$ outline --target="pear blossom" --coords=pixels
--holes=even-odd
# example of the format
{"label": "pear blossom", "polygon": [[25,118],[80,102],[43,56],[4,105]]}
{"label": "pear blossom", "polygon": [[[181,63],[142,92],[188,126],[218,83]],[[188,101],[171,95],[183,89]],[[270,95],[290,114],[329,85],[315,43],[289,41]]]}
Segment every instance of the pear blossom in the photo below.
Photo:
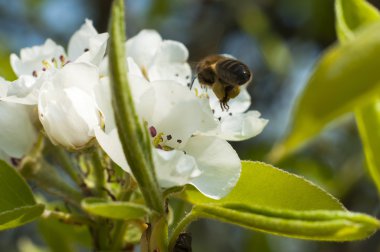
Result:
{"label": "pear blossom", "polygon": [[[126,46],[129,64],[129,72],[132,74],[141,74],[149,80],[175,80],[187,87],[191,87],[191,70],[187,62],[188,56],[188,49],[181,43],[176,41],[166,40],[162,40],[161,36],[154,30],[143,30],[127,41]],[[246,89],[247,85],[243,85],[238,96],[228,102],[229,108],[227,112],[221,109],[219,100],[211,89],[205,87],[201,87],[196,77],[192,86],[193,93],[205,104],[203,110],[211,110],[218,125],[215,129],[208,132],[200,132],[200,134],[207,135],[214,135],[230,141],[239,141],[248,139],[260,134],[268,122],[268,120],[261,118],[261,114],[256,110],[247,111],[251,104],[251,98]],[[139,69],[134,68],[131,62],[135,62]],[[223,55],[233,58],[231,55],[225,54]]]}
{"label": "pear blossom", "polygon": [[[19,86],[17,91],[18,95],[14,102],[21,103],[36,104],[39,90],[45,78],[49,78],[50,75],[53,75],[67,64],[71,62],[86,62],[98,66],[103,60],[107,45],[108,33],[98,34],[90,20],[86,20],[79,30],[76,31],[69,40],[68,52],[67,54],[62,46],[58,45],[51,39],[47,39],[44,44],[27,48],[21,49],[20,56],[11,53],[11,67],[19,78],[25,78],[25,76],[34,77],[27,80],[28,84],[23,86]],[[14,98],[6,98],[10,100]]]}
{"label": "pear blossom", "polygon": [[39,118],[47,135],[54,144],[59,144],[74,150],[84,148],[94,137],[94,127],[100,125],[101,121],[101,116],[94,99],[94,88],[99,81],[99,74],[98,70],[95,66],[88,63],[70,63],[50,78],[46,80],[40,90],[38,101],[38,108]]}
{"label": "pear blossom", "polygon": [[[32,121],[32,107],[27,105],[17,104],[6,101],[0,101],[0,118],[1,116],[0,125],[1,130],[0,133],[0,153],[2,153],[0,159],[17,158],[21,158],[30,151],[37,138],[37,133]],[[12,84],[4,80],[5,79],[0,78],[0,98],[5,96],[8,88]]]}
{"label": "pear blossom", "polygon": [[[236,152],[225,140],[212,136],[194,136],[197,131],[209,131],[214,129],[217,125],[210,110],[205,110],[201,101],[193,95],[191,91],[180,83],[172,80],[164,81],[149,81],[140,76],[129,74],[129,81],[137,111],[140,117],[148,126],[151,137],[156,172],[160,185],[164,188],[189,184],[193,185],[206,195],[213,198],[220,198],[226,195],[236,183],[239,177],[241,168],[240,160]],[[100,108],[105,117],[105,131],[99,127],[95,130],[96,137],[100,145],[113,161],[130,173],[128,164],[124,155],[114,122],[110,122],[106,119],[114,120],[112,116],[106,114],[112,112],[110,92],[100,91],[103,96],[98,96],[99,104],[104,104]],[[109,89],[109,83],[103,79],[103,90]],[[103,95],[108,94],[108,99]],[[111,124],[113,128],[107,127]]]}
{"label": "pear blossom", "polygon": [[206,135],[216,135],[229,141],[242,141],[253,137],[261,133],[269,121],[260,117],[261,116],[260,112],[253,110],[248,110],[251,104],[251,97],[246,89],[246,85],[241,87],[239,95],[228,102],[229,108],[228,110],[223,110],[220,105],[220,101],[211,89],[201,87],[197,79],[195,78],[192,90],[195,95],[201,99],[207,99],[209,105],[212,110],[214,117],[219,122],[219,127],[215,130],[202,133]]}

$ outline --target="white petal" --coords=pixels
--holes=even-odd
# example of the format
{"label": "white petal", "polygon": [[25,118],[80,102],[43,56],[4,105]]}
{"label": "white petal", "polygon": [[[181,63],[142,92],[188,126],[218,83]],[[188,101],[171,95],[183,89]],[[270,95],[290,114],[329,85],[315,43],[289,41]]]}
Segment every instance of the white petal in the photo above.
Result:
{"label": "white petal", "polygon": [[186,63],[189,55],[187,48],[181,43],[176,41],[168,40],[164,40],[160,45],[155,55],[153,60],[153,64],[165,64],[172,63],[170,64],[177,63]]}
{"label": "white petal", "polygon": [[188,54],[189,54],[187,48],[181,43],[176,41],[168,40],[164,40],[161,44],[154,58],[150,68],[148,70],[148,76],[150,81],[159,80],[173,80],[177,81],[186,86],[191,83],[191,67],[187,64]]}
{"label": "white petal", "polygon": [[211,116],[207,118],[205,113],[203,113],[203,109],[199,99],[193,96],[189,89],[174,81],[156,81],[151,83],[151,87],[142,95],[140,102],[137,106],[138,111],[143,120],[147,121],[149,127],[153,126],[156,129],[157,133],[162,133],[167,136],[170,135],[170,139],[165,140],[165,145],[175,148],[177,148],[184,145],[191,135],[201,127],[202,121],[213,120]]}
{"label": "white petal", "polygon": [[99,65],[102,60],[106,50],[108,35],[107,33],[99,34],[94,27],[91,20],[86,19],[85,24],[82,25],[80,29],[76,31],[70,39],[68,46],[68,56],[71,61],[77,60],[77,62],[89,62],[94,64]]}
{"label": "white petal", "polygon": [[57,83],[45,83],[40,92],[38,105],[39,117],[46,133],[54,144],[59,144],[71,149],[79,149],[84,147],[91,141],[94,136],[94,128],[99,126],[100,122],[100,115],[93,97],[78,87],[72,87],[64,88]]}
{"label": "white petal", "polygon": [[153,58],[162,42],[162,39],[158,32],[154,30],[143,30],[135,36],[129,39],[126,43],[126,51],[127,57],[132,57],[139,66],[141,68],[148,69],[153,59]]}
{"label": "white petal", "polygon": [[99,65],[100,65],[104,57],[106,50],[107,46],[107,42],[109,35],[106,33],[101,33],[103,34],[98,34],[88,39],[88,48],[85,48],[83,52],[80,56],[76,58],[75,62],[88,62],[98,66]]}
{"label": "white petal", "polygon": [[96,127],[98,128],[95,128],[95,135],[97,140],[99,144],[106,153],[111,159],[114,162],[118,165],[124,170],[129,173],[131,173],[129,166],[125,157],[124,154],[121,143],[118,135],[117,130],[115,127],[113,130],[106,134],[100,127]]}
{"label": "white petal", "polygon": [[240,141],[248,139],[253,137],[261,133],[269,121],[260,117],[260,113],[257,111],[249,111],[245,113],[236,114],[228,117],[224,117],[221,121],[220,133],[216,135],[230,141]]}
{"label": "white petal", "polygon": [[128,74],[130,74],[138,76],[143,78],[144,77],[141,70],[134,60],[133,58],[129,57],[127,59]]}
{"label": "white petal", "polygon": [[148,76],[150,81],[161,80],[171,80],[176,81],[180,83],[184,86],[189,87],[191,83],[191,70],[190,66],[186,63],[163,63],[161,64],[154,64],[148,71]]}
{"label": "white petal", "polygon": [[27,105],[34,105],[38,103],[38,98],[39,90],[43,80],[43,78],[37,79],[31,76],[27,75],[22,75],[15,81],[9,84],[8,82],[6,95],[0,98],[3,102],[4,101],[22,104]]}
{"label": "white petal", "polygon": [[[106,134],[116,127],[115,122],[114,113],[112,105],[112,100],[110,81],[109,77],[103,77],[100,81],[95,88],[95,94],[96,102],[103,116],[105,127]],[[134,99],[135,103],[138,103],[142,94],[148,89],[149,83],[142,77],[132,75],[128,75],[129,84],[131,89],[132,95]]]}
{"label": "white petal", "polygon": [[9,87],[11,83],[11,82],[5,80],[4,78],[0,77],[0,98],[2,98],[6,96],[8,92]]}
{"label": "white petal", "polygon": [[39,46],[35,46],[28,48],[21,49],[20,58],[15,54],[11,54],[11,65],[13,69],[17,76],[24,75],[32,75],[34,70],[38,72],[42,70],[45,66],[43,65],[43,61],[47,61],[49,64],[53,65],[51,62],[52,59],[59,61],[60,56],[65,54],[63,47],[60,46],[50,39],[47,39],[45,43]]}
{"label": "white petal", "polygon": [[0,101],[0,118],[1,116],[0,125],[0,148],[8,155],[15,158],[20,158],[30,151],[35,142],[37,138],[37,134],[32,123],[31,119],[29,115],[31,108],[27,106]]}
{"label": "white petal", "polygon": [[155,149],[153,150],[155,166],[156,173],[160,186],[166,188],[174,186],[179,186],[189,184],[192,179],[200,175],[201,173],[197,167],[197,164],[193,156],[187,155],[182,151],[175,150],[169,151]]}
{"label": "white petal", "polygon": [[246,88],[241,88],[240,92],[238,96],[234,98],[229,100],[228,103],[229,109],[227,110],[222,111],[219,100],[216,96],[211,89],[208,89],[208,92],[210,100],[210,106],[214,111],[214,116],[217,118],[221,117],[222,118],[228,116],[231,112],[232,114],[245,112],[250,106],[251,104],[251,98]]}
{"label": "white petal", "polygon": [[81,89],[87,93],[87,94],[92,95],[95,87],[99,81],[99,72],[97,67],[91,64],[82,62],[83,63],[70,63],[66,65],[52,77],[52,83],[60,83],[55,85],[60,85],[60,88],[77,87]]}
{"label": "white petal", "polygon": [[184,149],[188,155],[193,156],[196,160],[198,169],[201,171],[201,175],[196,177],[191,180],[191,183],[203,193],[207,196],[215,199],[219,199],[227,195],[235,185],[240,177],[241,167],[241,162],[236,152],[227,141],[215,137],[205,136],[195,136],[190,139]]}

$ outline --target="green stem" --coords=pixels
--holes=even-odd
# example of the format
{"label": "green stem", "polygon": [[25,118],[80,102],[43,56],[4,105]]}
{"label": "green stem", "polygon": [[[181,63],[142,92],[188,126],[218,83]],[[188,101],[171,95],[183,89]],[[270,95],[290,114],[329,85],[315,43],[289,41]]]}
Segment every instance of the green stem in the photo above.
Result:
{"label": "green stem", "polygon": [[198,218],[198,216],[191,211],[174,227],[172,232],[171,233],[169,241],[169,251],[173,251],[174,247],[179,236],[184,229],[192,222]]}
{"label": "green stem", "polygon": [[81,188],[83,184],[83,180],[80,175],[79,170],[76,170],[67,152],[61,148],[57,147],[59,148],[54,148],[53,152],[56,153],[53,155],[55,155],[61,165],[62,168],[78,186]]}
{"label": "green stem", "polygon": [[107,195],[105,191],[106,185],[105,170],[103,164],[102,166],[102,162],[100,154],[98,151],[99,150],[94,150],[94,152],[92,154],[92,165],[94,173],[95,181],[95,189],[97,193],[97,195],[101,197],[105,197]]}
{"label": "green stem", "polygon": [[[113,243],[111,249],[114,250],[122,249],[124,240],[124,237],[127,230],[127,224],[129,224],[125,221],[119,220],[121,221],[116,221],[115,224],[113,233],[112,237],[114,238]],[[126,201],[130,198],[131,192],[133,188],[133,184],[134,182],[131,177],[127,172],[125,175],[125,182],[124,186],[122,186],[119,193],[117,197],[118,201]]]}
{"label": "green stem", "polygon": [[62,212],[48,210],[44,210],[44,211],[41,217],[47,219],[55,219],[67,224],[79,225],[83,225],[92,226],[94,223],[89,219],[85,217],[78,215],[71,214]]}
{"label": "green stem", "polygon": [[160,214],[164,215],[164,209],[162,195],[155,175],[151,152],[151,145],[147,140],[148,138],[147,129],[142,126],[135,110],[134,103],[129,86],[126,73],[125,48],[124,44],[126,40],[125,34],[124,11],[124,0],[115,0],[112,7],[112,12],[110,26],[110,43],[109,58],[111,77],[111,81],[113,96],[113,105],[118,132],[125,156],[140,188],[147,206]]}
{"label": "green stem", "polygon": [[73,188],[64,182],[56,172],[54,168],[43,159],[34,160],[36,159],[26,157],[22,164],[20,168],[20,172],[25,178],[33,180],[36,184],[47,192],[53,195],[63,198],[65,201],[77,206],[80,206],[80,202],[83,198],[80,192],[77,191]]}

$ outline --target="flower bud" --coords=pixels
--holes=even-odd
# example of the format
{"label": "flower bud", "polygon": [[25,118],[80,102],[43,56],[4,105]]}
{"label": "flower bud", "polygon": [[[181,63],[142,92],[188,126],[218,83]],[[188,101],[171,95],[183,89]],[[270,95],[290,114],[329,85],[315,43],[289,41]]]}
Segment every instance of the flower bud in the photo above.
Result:
{"label": "flower bud", "polygon": [[38,104],[39,118],[43,126],[46,133],[53,143],[61,145],[67,148],[75,150],[83,148],[87,146],[94,136],[94,127],[99,127],[101,121],[100,114],[94,99],[93,90],[94,86],[98,84],[99,78],[97,68],[89,64],[83,63],[71,63],[66,66],[50,79],[45,81],[40,91]]}

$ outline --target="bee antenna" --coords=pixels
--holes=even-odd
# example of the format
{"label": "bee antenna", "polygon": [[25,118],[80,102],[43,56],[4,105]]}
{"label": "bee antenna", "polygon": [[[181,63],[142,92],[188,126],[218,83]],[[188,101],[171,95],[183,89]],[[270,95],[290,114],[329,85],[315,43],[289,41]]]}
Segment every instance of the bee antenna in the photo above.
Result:
{"label": "bee antenna", "polygon": [[191,90],[195,80],[197,77],[197,75],[195,75],[192,79],[192,81],[189,87],[190,89]]}

